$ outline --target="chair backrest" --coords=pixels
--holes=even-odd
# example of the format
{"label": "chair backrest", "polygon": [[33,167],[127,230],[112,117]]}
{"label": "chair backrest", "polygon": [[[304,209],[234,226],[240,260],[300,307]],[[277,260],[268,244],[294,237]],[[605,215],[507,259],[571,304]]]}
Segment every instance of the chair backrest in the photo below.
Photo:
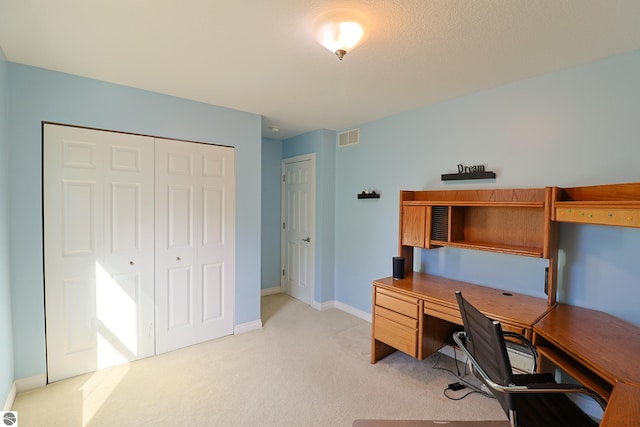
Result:
{"label": "chair backrest", "polygon": [[463,298],[461,292],[457,291],[456,296],[464,326],[466,341],[462,342],[468,354],[490,380],[490,383],[476,370],[476,376],[488,386],[513,424],[519,426],[565,427],[570,426],[594,426],[598,424],[588,416],[563,393],[558,393],[557,388],[550,392],[543,387],[533,387],[537,392],[520,393],[502,389],[496,385],[508,387],[516,382],[525,389],[523,382],[528,381],[547,383],[552,389],[553,379],[544,374],[518,375],[513,374],[502,329],[499,322],[490,319]]}
{"label": "chair backrest", "polygon": [[490,319],[463,298],[461,291],[457,291],[456,296],[460,310],[466,335],[466,347],[477,362],[482,367],[485,372],[495,383],[506,386],[513,382],[512,366],[509,360],[507,350],[500,323]]}

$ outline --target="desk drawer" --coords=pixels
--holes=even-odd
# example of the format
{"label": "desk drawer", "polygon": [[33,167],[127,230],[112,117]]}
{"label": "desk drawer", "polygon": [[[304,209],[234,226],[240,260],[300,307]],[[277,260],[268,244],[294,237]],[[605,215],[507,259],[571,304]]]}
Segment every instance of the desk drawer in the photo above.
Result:
{"label": "desk drawer", "polygon": [[375,339],[383,342],[394,348],[414,357],[417,357],[417,329],[400,324],[376,314],[374,318],[375,324]]}
{"label": "desk drawer", "polygon": [[376,305],[375,310],[375,315],[377,315],[400,324],[407,327],[416,329],[418,326],[418,320],[398,313]]}
{"label": "desk drawer", "polygon": [[[458,307],[452,308],[432,302],[425,301],[424,306],[424,313],[427,315],[448,321],[455,324],[462,325],[461,315]],[[525,330],[522,326],[513,325],[507,322],[501,321],[501,326],[504,331],[514,332],[525,336],[530,339],[531,333],[525,334]]]}
{"label": "desk drawer", "polygon": [[419,304],[417,299],[408,297],[379,289],[377,288],[375,302],[376,306],[380,306],[412,318],[414,319],[418,319],[418,310]]}
{"label": "desk drawer", "polygon": [[461,315],[458,307],[453,308],[442,305],[432,302],[425,301],[424,306],[424,314],[441,319],[445,320],[458,325],[462,325]]}
{"label": "desk drawer", "polygon": [[506,332],[513,332],[524,336],[528,339],[531,339],[531,333],[526,333],[525,329],[519,326],[516,326],[508,323],[502,322],[501,321],[501,326],[503,331]]}

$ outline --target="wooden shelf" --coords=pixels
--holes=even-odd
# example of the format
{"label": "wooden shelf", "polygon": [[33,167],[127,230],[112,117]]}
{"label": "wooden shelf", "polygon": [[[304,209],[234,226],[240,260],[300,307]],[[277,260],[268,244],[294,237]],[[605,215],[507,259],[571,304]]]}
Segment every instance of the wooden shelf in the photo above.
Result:
{"label": "wooden shelf", "polygon": [[640,183],[629,183],[627,184],[619,184],[566,188],[554,188],[552,196],[552,220],[558,222],[564,222],[603,225],[640,228]]}
{"label": "wooden shelf", "polygon": [[571,207],[586,208],[603,207],[607,207],[613,209],[640,209],[640,201],[555,201],[555,207]]}
{"label": "wooden shelf", "polygon": [[551,222],[551,205],[553,190],[552,186],[543,188],[475,190],[440,190],[400,191],[399,256],[405,257],[405,273],[411,272],[413,264],[413,247],[432,249],[442,247],[450,247],[545,259],[550,260],[546,285],[549,306],[554,305],[556,300],[556,269],[558,233],[558,225]]}
{"label": "wooden shelf", "polygon": [[441,174],[441,181],[460,180],[467,180],[490,179],[495,179],[496,177],[495,172],[489,171],[481,171],[477,172],[461,173]]}
{"label": "wooden shelf", "polygon": [[373,192],[371,193],[360,193],[357,195],[357,199],[379,199],[381,195],[375,192]]}
{"label": "wooden shelf", "polygon": [[443,203],[449,204],[458,202],[465,204],[475,202],[479,202],[492,204],[503,203],[544,203],[547,199],[546,188],[521,188],[519,189],[490,189],[468,190],[433,190],[407,191],[411,197],[404,200],[422,201],[431,202],[432,204]]}
{"label": "wooden shelf", "polygon": [[509,201],[499,201],[495,202],[479,201],[461,201],[457,200],[431,201],[422,201],[411,200],[402,203],[407,206],[468,206],[470,207],[477,206],[508,207],[542,208],[544,208],[544,202]]}
{"label": "wooden shelf", "polygon": [[575,360],[551,347],[537,345],[536,348],[540,356],[550,361],[555,365],[559,367],[567,373],[581,384],[593,390],[601,396],[608,400],[610,396],[613,386],[599,377],[595,375],[583,365],[579,364]]}
{"label": "wooden shelf", "polygon": [[[501,194],[493,190],[479,190],[471,192],[462,190],[460,195],[454,191],[435,192],[427,191],[404,192],[406,197],[401,204],[401,245],[428,248],[444,246],[495,252],[541,258],[549,256],[545,249],[545,242],[548,242],[546,225],[549,221],[544,200],[539,200],[546,189],[533,189],[515,190],[501,190]],[[470,197],[470,200],[461,200],[462,196]]]}
{"label": "wooden shelf", "polygon": [[480,242],[466,241],[462,240],[458,241],[447,242],[435,240],[431,240],[431,244],[434,246],[451,247],[467,249],[483,250],[486,251],[500,253],[523,256],[538,258],[542,258],[543,253],[542,248],[536,248],[499,244],[488,242]]}

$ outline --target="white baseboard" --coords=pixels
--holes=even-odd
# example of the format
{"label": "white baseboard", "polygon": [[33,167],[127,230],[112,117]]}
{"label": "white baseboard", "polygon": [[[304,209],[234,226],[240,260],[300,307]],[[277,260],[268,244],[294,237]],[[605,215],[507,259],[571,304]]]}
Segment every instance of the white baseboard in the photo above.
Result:
{"label": "white baseboard", "polygon": [[338,301],[334,301],[334,307],[338,309],[348,313],[364,320],[371,323],[372,319],[372,315],[371,314]]}
{"label": "white baseboard", "polygon": [[2,411],[10,411],[12,407],[15,400],[16,394],[17,394],[16,383],[14,382],[10,390],[6,400],[3,407]]}
{"label": "white baseboard", "polygon": [[320,303],[314,300],[311,304],[311,307],[319,311],[325,311],[327,310],[335,307],[334,301],[330,301],[322,303]]}
{"label": "white baseboard", "polygon": [[25,378],[20,379],[15,381],[17,394],[19,393],[35,389],[46,386],[47,382],[46,374],[42,373],[44,374],[36,375],[31,377]]}
{"label": "white baseboard", "polygon": [[273,287],[261,289],[261,296],[266,296],[275,294],[282,293],[282,291],[281,286],[276,286],[274,287]]}
{"label": "white baseboard", "polygon": [[237,335],[255,330],[261,329],[262,327],[262,321],[259,319],[257,320],[245,323],[238,325],[234,328],[234,334]]}

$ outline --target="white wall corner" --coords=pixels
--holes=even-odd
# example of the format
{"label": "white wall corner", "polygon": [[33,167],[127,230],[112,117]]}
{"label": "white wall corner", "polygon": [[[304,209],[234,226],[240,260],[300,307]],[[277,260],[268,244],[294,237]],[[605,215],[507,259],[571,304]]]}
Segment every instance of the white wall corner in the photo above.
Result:
{"label": "white wall corner", "polygon": [[334,304],[335,308],[343,311],[362,319],[370,323],[371,323],[372,319],[371,313],[366,312],[338,301],[335,301]]}
{"label": "white wall corner", "polygon": [[311,304],[311,307],[319,311],[325,311],[332,308],[335,308],[335,301],[329,301],[322,303],[318,302],[314,300]]}
{"label": "white wall corner", "polygon": [[11,411],[17,392],[16,384],[15,381],[14,381],[8,395],[3,407],[2,411]]}
{"label": "white wall corner", "polygon": [[265,296],[282,293],[282,290],[279,284],[278,286],[267,288],[261,289],[261,296]]}
{"label": "white wall corner", "polygon": [[47,380],[46,374],[42,373],[44,374],[36,375],[31,377],[25,378],[20,379],[15,381],[16,389],[17,393],[19,393],[39,388],[46,386]]}
{"label": "white wall corner", "polygon": [[260,329],[262,328],[262,323],[261,318],[257,320],[245,323],[235,326],[234,330],[234,334],[237,335]]}

